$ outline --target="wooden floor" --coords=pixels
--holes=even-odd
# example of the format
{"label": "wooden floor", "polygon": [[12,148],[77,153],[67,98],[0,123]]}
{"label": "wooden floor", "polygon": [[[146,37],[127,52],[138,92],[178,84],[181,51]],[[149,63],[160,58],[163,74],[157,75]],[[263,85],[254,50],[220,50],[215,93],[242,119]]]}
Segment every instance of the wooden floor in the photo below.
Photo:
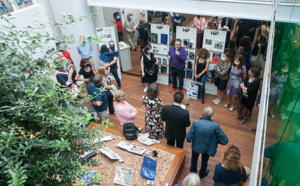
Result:
{"label": "wooden floor", "polygon": [[[209,159],[208,163],[209,175],[205,178],[201,180],[201,186],[213,185],[213,177],[215,166],[218,163],[222,162],[224,154],[229,145],[233,144],[239,147],[242,155],[241,158],[241,163],[248,167],[251,167],[255,137],[255,133],[250,130],[251,128],[256,127],[258,111],[258,107],[254,107],[252,115],[246,124],[243,125],[239,124],[240,120],[235,119],[236,111],[230,112],[227,108],[223,108],[224,102],[228,99],[225,97],[223,102],[218,105],[213,104],[211,101],[217,97],[207,94],[205,98],[205,104],[201,104],[200,100],[196,100],[185,97],[184,102],[186,104],[191,104],[185,109],[189,110],[191,122],[200,118],[204,107],[209,106],[213,107],[214,113],[212,120],[220,125],[224,132],[229,137],[229,144],[224,146],[220,145],[219,146],[215,157]],[[123,73],[121,81],[123,89],[126,95],[126,100],[138,110],[138,114],[135,123],[137,127],[142,127],[142,131],[144,134],[144,125],[145,109],[142,104],[142,96],[145,95],[140,77]],[[185,166],[179,178],[178,184],[181,184],[186,175],[190,173],[191,157],[191,143],[184,142],[184,147],[187,151],[185,161]],[[173,97],[169,90],[173,87],[164,85],[159,85],[160,93],[160,97],[163,101],[163,105],[170,105],[173,101]],[[122,130],[122,129],[115,115],[110,115],[110,122],[114,123],[113,127]],[[199,156],[198,169],[201,164],[201,158]],[[166,143],[166,139],[160,139],[161,143]],[[112,82],[116,85],[116,82]]]}

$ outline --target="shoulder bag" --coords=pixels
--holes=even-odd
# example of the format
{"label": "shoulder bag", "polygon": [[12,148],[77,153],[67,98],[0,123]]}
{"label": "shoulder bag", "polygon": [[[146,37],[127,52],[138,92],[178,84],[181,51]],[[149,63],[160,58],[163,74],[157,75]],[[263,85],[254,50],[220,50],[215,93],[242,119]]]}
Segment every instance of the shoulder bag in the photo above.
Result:
{"label": "shoulder bag", "polygon": [[[153,76],[156,72],[155,64],[153,64],[153,66],[149,68],[150,69],[145,68],[145,71],[148,75]],[[152,60],[152,55],[151,58]]]}
{"label": "shoulder bag", "polygon": [[242,164],[240,164],[239,167],[241,171],[240,185],[240,186],[244,186],[244,183],[246,183],[242,180],[243,168]]}

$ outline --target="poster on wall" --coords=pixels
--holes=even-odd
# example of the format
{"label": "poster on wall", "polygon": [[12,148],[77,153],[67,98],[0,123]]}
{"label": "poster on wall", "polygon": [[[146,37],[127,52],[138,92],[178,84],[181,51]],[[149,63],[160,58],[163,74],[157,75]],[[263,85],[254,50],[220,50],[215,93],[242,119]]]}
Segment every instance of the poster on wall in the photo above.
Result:
{"label": "poster on wall", "polygon": [[211,62],[216,63],[218,63],[221,57],[224,52],[225,48],[226,36],[227,32],[226,31],[214,30],[208,29],[204,29],[203,42],[203,43],[202,47],[206,49],[210,52],[210,58]]}
{"label": "poster on wall", "polygon": [[169,83],[169,60],[167,57],[169,50],[170,46],[170,37],[169,33],[170,29],[169,25],[153,24],[151,24],[151,44],[155,58],[158,60],[158,74],[157,83],[168,85]]}
{"label": "poster on wall", "polygon": [[197,53],[196,50],[197,32],[197,28],[194,28],[177,26],[176,29],[176,37],[182,41],[182,46],[186,51],[186,55],[187,57],[185,65],[184,82],[184,88],[188,90],[189,86],[193,81],[194,76],[194,72],[196,57]]}
{"label": "poster on wall", "polygon": [[[96,34],[99,38],[99,48],[101,49],[102,44],[103,45],[107,45],[105,46],[109,47],[109,41],[111,41],[111,40],[115,42],[115,48],[119,51],[116,35],[116,31],[114,26],[110,26],[112,27],[104,27],[96,28]],[[119,78],[121,79],[121,72],[120,68],[117,69]],[[120,67],[120,62],[118,57],[117,63],[118,67]],[[114,77],[111,73],[110,75],[110,79],[113,80],[114,80]],[[99,62],[98,58],[96,61],[95,59],[95,63]]]}

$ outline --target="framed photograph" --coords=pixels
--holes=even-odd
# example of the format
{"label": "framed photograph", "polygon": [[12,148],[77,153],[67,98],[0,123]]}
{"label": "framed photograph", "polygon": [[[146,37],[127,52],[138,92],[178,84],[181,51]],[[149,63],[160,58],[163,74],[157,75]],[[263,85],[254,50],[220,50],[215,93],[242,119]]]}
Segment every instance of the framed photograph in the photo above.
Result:
{"label": "framed photograph", "polygon": [[189,58],[194,59],[195,57],[195,53],[194,52],[190,52],[189,54]]}
{"label": "framed photograph", "polygon": [[161,58],[159,57],[157,57],[158,63],[162,63],[161,60]]}
{"label": "framed photograph", "polygon": [[167,63],[167,59],[165,58],[163,58],[163,64],[166,65]]}

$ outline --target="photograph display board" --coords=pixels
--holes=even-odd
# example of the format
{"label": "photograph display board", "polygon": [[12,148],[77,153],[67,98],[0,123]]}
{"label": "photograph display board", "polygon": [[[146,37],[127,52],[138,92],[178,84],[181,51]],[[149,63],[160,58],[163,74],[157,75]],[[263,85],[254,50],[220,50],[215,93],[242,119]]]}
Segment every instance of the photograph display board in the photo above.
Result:
{"label": "photograph display board", "polygon": [[153,24],[151,24],[151,44],[155,58],[158,60],[158,70],[159,70],[158,74],[157,83],[168,85],[169,83],[169,60],[167,57],[169,51],[170,45],[169,32],[170,30],[169,25]]}
{"label": "photograph display board", "polygon": [[184,88],[187,89],[189,84],[193,81],[194,75],[194,71],[196,58],[197,52],[196,53],[197,39],[197,28],[194,28],[177,26],[176,29],[176,39],[181,39],[182,41],[182,46],[186,51],[187,56],[185,68],[184,83]]}
{"label": "photograph display board", "polygon": [[208,50],[210,54],[210,61],[214,63],[218,63],[225,49],[226,37],[227,31],[214,30],[208,29],[204,29],[203,41],[203,45],[202,47]]}
{"label": "photograph display board", "polygon": [[[99,38],[100,36],[99,48],[100,50],[102,45],[107,45],[108,48],[109,46],[109,41],[111,41],[111,40],[115,42],[115,48],[119,51],[117,40],[115,27],[113,26],[109,27],[104,27],[96,28],[96,34]],[[119,55],[117,62],[117,66],[119,67],[117,70],[119,78],[121,79],[120,61],[119,60],[120,56]],[[110,79],[113,80],[114,80],[114,77],[111,73],[110,75]],[[99,58],[95,60],[95,63],[97,63],[99,62]],[[100,52],[99,55],[100,57]],[[118,54],[120,55],[120,53]]]}

